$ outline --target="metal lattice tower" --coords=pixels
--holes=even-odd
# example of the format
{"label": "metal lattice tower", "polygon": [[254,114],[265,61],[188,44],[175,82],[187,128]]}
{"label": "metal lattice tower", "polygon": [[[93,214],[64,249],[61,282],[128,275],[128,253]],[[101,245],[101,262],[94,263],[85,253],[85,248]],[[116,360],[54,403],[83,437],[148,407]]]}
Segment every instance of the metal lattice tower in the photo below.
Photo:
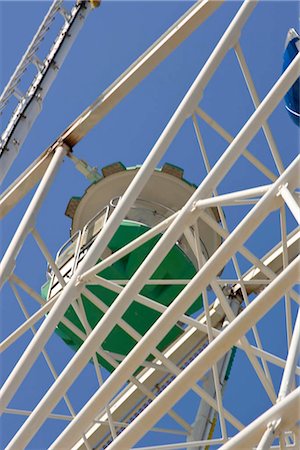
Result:
{"label": "metal lattice tower", "polygon": [[[299,278],[299,155],[286,166],[267,121],[286,93],[300,75],[299,54],[260,102],[240,41],[241,34],[256,7],[257,1],[244,1],[179,105],[141,167],[128,170],[119,163],[103,168],[101,173],[76,156],[76,144],[185,39],[208,19],[213,20],[222,2],[206,0],[196,3],[83,112],[0,196],[0,209],[3,220],[39,182],[39,184],[1,261],[0,286],[10,287],[25,317],[1,342],[1,351],[13,355],[15,344],[30,330],[34,333],[22,355],[14,363],[1,389],[1,412],[5,415],[28,416],[12,437],[7,449],[30,448],[30,443],[37,433],[46,432],[48,420],[55,419],[65,424],[62,430],[53,434],[51,449],[65,448],[154,449],[240,449],[299,448],[300,391],[297,383],[300,372],[298,361],[300,334],[299,295],[296,288]],[[234,137],[202,107],[202,96],[229,50],[234,52],[254,106],[254,112]],[[37,226],[36,218],[63,160],[67,160],[92,183],[81,198],[71,197],[66,214],[72,218],[71,238],[55,258],[50,252]],[[156,169],[178,132],[187,121],[191,125],[206,171],[198,187],[187,186],[188,197],[181,206],[166,212],[161,203],[153,208],[156,179],[168,180],[178,186],[184,186],[183,175],[178,167],[165,164],[160,171]],[[78,2],[70,14],[62,10],[61,2],[55,2],[1,98],[5,104],[10,95],[18,95],[17,80],[29,62],[36,62],[40,70],[25,96],[19,95],[20,101],[2,139],[4,149],[16,131],[21,116],[31,103],[30,93],[40,84],[46,64],[33,57],[48,23],[56,13],[63,13],[68,27],[86,2]],[[236,354],[242,354],[251,369],[249,376],[265,395],[270,405],[246,423],[226,398],[224,390],[231,382],[231,370],[239,371]],[[44,296],[14,271],[30,235],[48,263],[51,281]],[[31,409],[19,408],[13,402],[18,389],[30,376],[40,357],[44,358],[54,379]],[[77,350],[61,368],[61,361],[51,361],[46,345],[54,339],[57,328],[68,329],[82,341]],[[180,253],[179,246],[193,263],[195,272],[187,278],[153,277],[173,249]],[[277,305],[281,305],[283,312],[274,326],[285,330],[284,343],[285,357],[263,345],[262,325]],[[141,209],[145,220],[145,200],[152,223],[140,234],[111,251],[111,243],[127,219],[137,224]],[[143,334],[125,319],[126,313],[133,304],[150,308],[158,312],[158,318]],[[269,220],[280,236],[279,242],[264,255],[252,244],[265,220]],[[117,324],[135,342],[131,350],[122,355],[108,351],[105,342]],[[84,396],[84,386],[79,386],[85,403],[76,409],[73,405],[72,388],[78,389],[77,378],[85,371],[96,371],[97,385],[93,392]],[[265,182],[240,187],[233,175],[235,166],[243,157]],[[149,252],[127,278],[116,278],[115,268],[151,242]],[[220,158],[212,165],[205,134],[208,126],[228,144]],[[110,189],[109,180],[114,180],[114,187],[134,174],[119,196],[114,195],[110,203],[104,201],[95,217],[93,200]],[[165,305],[145,294],[153,284],[159,293],[168,285],[183,287],[169,305]],[[251,151],[249,146],[259,130],[264,133],[272,160],[272,166]],[[100,320],[92,326],[86,306],[86,300],[103,312]],[[241,208],[241,219],[232,227],[228,216],[232,207]],[[191,422],[180,405],[187,396],[195,413]],[[157,346],[176,326],[181,332],[164,347]],[[201,233],[205,228],[217,239],[210,249]],[[108,306],[97,290],[114,293],[114,300]],[[196,314],[187,313],[201,295],[202,309]],[[35,300],[36,306],[27,311],[23,297],[23,293]],[[168,443],[160,445],[152,439],[153,433],[165,435]],[[219,193],[220,186],[229,176],[232,189]],[[55,407],[63,401],[68,413],[57,413]],[[101,358],[113,369],[105,371],[98,363]],[[67,314],[70,309],[77,315],[73,322]],[[80,222],[89,207],[89,221]],[[255,396],[250,383],[244,388]],[[3,150],[0,161],[10,153]],[[148,439],[142,448],[143,436]]]}
{"label": "metal lattice tower", "polygon": [[[2,181],[13,162],[17,156],[34,122],[42,109],[44,99],[60,68],[66,56],[77,36],[85,21],[87,14],[91,8],[91,2],[78,1],[70,11],[66,10],[63,0],[56,0],[52,4],[42,23],[20,62],[1,95],[0,100],[0,113],[2,114],[9,103],[16,99],[17,104],[9,122],[1,134],[0,143],[1,173],[0,183]],[[49,40],[49,31],[54,21],[59,21],[59,16],[63,16],[63,24],[53,42],[48,53],[41,59],[39,54],[39,50],[43,42]],[[21,92],[19,86],[29,65],[34,65],[37,73],[25,92]]]}

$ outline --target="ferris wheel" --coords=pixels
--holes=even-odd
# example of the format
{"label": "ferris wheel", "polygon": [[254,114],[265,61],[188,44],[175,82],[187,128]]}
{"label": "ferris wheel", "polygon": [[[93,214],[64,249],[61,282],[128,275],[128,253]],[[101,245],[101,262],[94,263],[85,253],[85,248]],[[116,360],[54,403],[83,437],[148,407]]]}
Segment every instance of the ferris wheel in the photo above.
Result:
{"label": "ferris wheel", "polygon": [[[299,382],[300,306],[299,284],[299,145],[298,122],[299,35],[291,29],[286,43],[278,38],[288,31],[282,22],[280,34],[272,36],[279,16],[283,22],[296,12],[296,6],[246,0],[241,3],[204,0],[189,5],[184,2],[126,4],[77,1],[74,5],[54,0],[0,98],[5,125],[1,137],[0,172],[4,185],[0,206],[4,244],[0,269],[2,339],[1,448],[175,450],[299,448],[300,393]],[[51,136],[51,126],[59,136],[44,151],[28,149]],[[88,100],[92,103],[74,121],[74,111]],[[105,88],[95,100],[94,85],[97,79]],[[113,81],[121,66],[134,58],[134,62]],[[62,69],[62,63],[76,40],[72,53]],[[61,123],[73,119],[62,133]],[[45,97],[57,75],[52,91]]]}

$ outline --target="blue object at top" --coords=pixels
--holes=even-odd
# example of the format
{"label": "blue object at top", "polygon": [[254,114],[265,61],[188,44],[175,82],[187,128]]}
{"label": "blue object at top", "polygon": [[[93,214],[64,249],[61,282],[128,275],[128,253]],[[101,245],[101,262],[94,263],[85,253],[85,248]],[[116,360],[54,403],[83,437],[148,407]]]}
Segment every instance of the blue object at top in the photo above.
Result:
{"label": "blue object at top", "polygon": [[[299,90],[300,78],[298,78],[286,94],[285,99],[286,107],[292,119],[296,125],[300,126],[300,122],[299,105],[300,101],[299,94]],[[286,69],[299,52],[300,44],[300,37],[294,29],[290,29],[287,36],[286,46],[283,58],[284,59],[283,66],[283,71]]]}

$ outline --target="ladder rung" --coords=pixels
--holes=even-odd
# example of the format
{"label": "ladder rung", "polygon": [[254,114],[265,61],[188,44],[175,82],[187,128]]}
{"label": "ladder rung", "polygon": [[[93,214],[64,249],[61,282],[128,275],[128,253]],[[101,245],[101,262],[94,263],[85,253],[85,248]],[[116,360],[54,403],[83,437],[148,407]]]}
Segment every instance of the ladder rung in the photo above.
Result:
{"label": "ladder rung", "polygon": [[20,81],[19,79],[23,74],[26,70],[27,69],[27,65],[25,66],[20,67],[20,68],[15,74],[14,80],[15,79],[16,79],[18,84],[19,80]]}
{"label": "ladder rung", "polygon": [[1,104],[0,105],[0,115],[1,115],[3,110],[6,106],[8,102],[7,100],[6,102],[5,102]]}
{"label": "ladder rung", "polygon": [[35,53],[31,58],[31,61],[35,66],[38,70],[38,71],[42,72],[42,71],[45,67],[45,63],[42,61],[40,59]]}
{"label": "ladder rung", "polygon": [[20,80],[17,80],[7,91],[4,96],[0,98],[0,103],[2,106],[2,103],[6,102],[7,105],[7,100],[12,94],[13,96],[13,92],[15,88],[19,83]]}
{"label": "ladder rung", "polygon": [[13,92],[11,93],[20,101],[24,98],[24,94],[17,88],[14,88]]}

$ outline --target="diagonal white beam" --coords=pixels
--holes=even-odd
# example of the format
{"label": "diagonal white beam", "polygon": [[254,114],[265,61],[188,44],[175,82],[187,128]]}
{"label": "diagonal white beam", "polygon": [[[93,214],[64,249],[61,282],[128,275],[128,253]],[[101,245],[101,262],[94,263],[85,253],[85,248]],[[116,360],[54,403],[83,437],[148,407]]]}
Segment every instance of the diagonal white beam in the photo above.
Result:
{"label": "diagonal white beam", "polygon": [[[276,396],[273,384],[272,379],[267,377],[261,366],[254,355],[250,343],[245,335],[240,341],[242,348],[246,353],[251,364],[264,388],[269,397],[272,402],[275,402]],[[231,306],[228,303],[224,294],[218,285],[212,277],[211,281],[211,285],[214,292],[218,297],[225,313],[227,317],[230,322],[235,319],[235,315],[232,310]],[[264,359],[261,358],[263,363],[265,363]]]}
{"label": "diagonal white beam", "polygon": [[[152,400],[155,398],[155,394],[142,382],[142,377],[136,377],[130,376],[129,380],[131,384],[141,391],[146,397]],[[168,414],[188,433],[191,429],[190,425],[177,413],[173,410],[169,410]],[[117,362],[101,348],[98,351],[99,355],[100,355],[107,359],[107,360],[112,367],[117,368],[120,363]],[[115,407],[112,405],[112,409]],[[127,390],[128,388],[124,390]],[[98,412],[99,415],[99,409]],[[97,420],[94,421],[97,422]]]}
{"label": "diagonal white beam", "polygon": [[[166,306],[139,294],[135,297],[135,301],[139,303],[155,310],[162,313],[168,308]],[[203,323],[203,320],[195,319],[184,314],[184,315],[180,316],[179,320],[188,325],[195,328],[204,333],[207,334],[207,325]],[[97,276],[98,284],[112,291],[117,293],[121,293],[125,288],[116,284],[111,280],[107,280]],[[213,332],[218,333],[217,329],[213,328]],[[87,292],[84,288],[83,293]],[[91,291],[87,291],[89,295]]]}
{"label": "diagonal white beam", "polygon": [[211,440],[206,440],[196,441],[177,443],[161,445],[142,447],[137,448],[137,447],[131,449],[134,450],[175,450],[190,449],[195,450],[197,447],[197,449],[201,447],[202,448],[207,446],[218,445],[223,443],[225,439],[215,439]]}
{"label": "diagonal white beam", "polygon": [[[273,266],[273,258],[275,253],[275,259],[282,256],[278,245],[265,256],[262,261],[259,259],[243,245],[238,251],[254,266],[246,273],[246,280],[251,280],[252,277],[256,278],[256,276],[259,278],[260,273],[266,275],[272,281],[276,276],[275,268]],[[206,212],[202,211],[200,217],[204,221],[221,236],[225,239],[229,236],[229,233],[222,227],[209,215]],[[290,234],[291,238],[289,241],[291,250],[290,259],[292,260],[298,253],[298,243],[300,230],[296,229]],[[298,303],[300,303],[299,296],[295,290],[291,290],[290,296]],[[235,290],[239,290],[239,285],[235,285]],[[280,263],[276,270],[280,270],[281,268]],[[255,292],[255,288],[251,290]]]}
{"label": "diagonal white beam", "polygon": [[[203,158],[207,173],[209,173],[211,169],[207,153],[197,120],[194,115],[193,119],[196,135],[201,153]],[[240,269],[236,255],[233,255],[232,260],[233,266],[237,275],[240,288],[241,288],[242,296],[246,306],[249,304],[247,291],[244,283],[242,278],[242,274]],[[272,390],[271,392],[267,384],[271,383],[271,376],[266,362],[262,358],[262,364],[268,380],[265,385],[267,391],[271,397],[272,400]],[[221,219],[221,223],[224,229],[228,232],[228,228],[226,219],[222,208],[218,207],[218,211]],[[256,369],[258,376],[261,371],[260,365],[255,360],[248,351],[248,355],[252,361],[252,363]],[[256,343],[261,349],[261,344],[259,335],[255,326],[252,330],[253,331]],[[218,193],[215,188],[213,192],[214,198],[219,197]],[[246,194],[246,191],[239,191],[239,195]],[[220,289],[221,297],[223,294]],[[263,188],[268,189],[266,186]],[[264,379],[264,376],[261,378]],[[249,351],[249,345],[248,348]]]}
{"label": "diagonal white beam", "polygon": [[40,235],[36,229],[35,227],[31,232],[37,244],[45,258],[48,263],[53,271],[61,286],[62,287],[63,287],[67,284],[66,283],[63,277],[52,256],[46,246]]}
{"label": "diagonal white beam", "polygon": [[286,183],[286,185],[282,186],[279,192],[279,193],[282,197],[293,215],[299,226],[300,224],[300,209],[299,205],[288,188]]}
{"label": "diagonal white beam", "polygon": [[[284,269],[288,264],[289,257],[288,254],[288,239],[287,235],[286,212],[285,207],[283,204],[280,209],[280,222],[281,238],[282,260],[282,265]],[[289,349],[292,335],[292,314],[290,297],[289,292],[286,292],[285,297],[285,313],[286,331],[287,345]],[[300,234],[300,228],[299,231]],[[299,252],[299,247],[298,250]]]}
{"label": "diagonal white beam", "polygon": [[13,182],[0,196],[0,219],[3,219],[8,212],[34,187],[43,176],[47,169],[55,153],[55,152],[52,148],[51,150],[45,151]]}
{"label": "diagonal white beam", "polygon": [[37,189],[21,221],[7,250],[6,251],[0,264],[0,288],[14,269],[17,256],[26,238],[30,231],[35,225],[36,216],[49,189],[60,165],[67,152],[66,146],[59,146],[46,171],[44,176]]}
{"label": "diagonal white beam", "polygon": [[203,0],[197,2],[176,22],[148,49],[105,91],[97,98],[95,102],[82,113],[68,128],[61,136],[62,140],[72,147],[80,141],[91,129],[137,85],[159,64],[184,40],[213,13],[221,6],[224,0]]}
{"label": "diagonal white beam", "polygon": [[[170,373],[178,375],[180,373],[180,369],[167,357],[163,353],[159,351],[155,348],[150,352],[167,368],[168,368]],[[139,341],[142,337],[135,329],[130,326],[121,318],[117,323],[135,340]],[[108,308],[104,303],[93,294],[85,288],[82,293],[91,301],[103,311],[106,311]],[[216,401],[211,397],[202,389],[198,385],[194,385],[193,389],[197,394],[205,398],[207,402],[211,405],[218,410]],[[229,422],[234,423],[238,430],[244,427],[239,422],[235,421],[229,413],[224,408],[224,415]],[[210,315],[206,313],[206,317],[210,319]],[[86,321],[84,326],[88,325]],[[89,329],[89,333],[92,331]]]}
{"label": "diagonal white beam", "polygon": [[300,386],[298,387],[283,400],[272,407],[253,422],[224,445],[219,450],[234,450],[238,448],[251,448],[256,445],[269,423],[274,421],[281,420],[280,424],[276,430],[276,434],[282,431],[288,431],[290,427],[294,426],[299,419]]}
{"label": "diagonal white beam", "polygon": [[278,401],[281,401],[292,389],[293,384],[295,380],[296,368],[299,357],[300,351],[300,309],[298,309],[297,318],[294,326],[294,330],[289,349],[289,352],[286,360],[286,364],[283,375],[278,395]]}
{"label": "diagonal white beam", "polygon": [[[227,131],[209,115],[205,111],[199,107],[197,107],[196,110],[197,115],[202,119],[223,138],[226,142],[231,143],[235,138]],[[243,155],[247,160],[270,180],[273,182],[276,180],[277,176],[272,172],[258,159],[248,150],[245,147]],[[196,134],[198,133],[199,127],[195,117],[193,117],[193,121],[195,128]]]}
{"label": "diagonal white beam", "polygon": [[[256,109],[259,107],[260,101],[252,78],[241,47],[239,43],[237,43],[234,48],[238,61],[251,97],[253,103]],[[276,166],[279,173],[281,173],[285,170],[275,141],[270,128],[267,122],[262,125],[262,129],[265,135],[267,141],[274,160]]]}
{"label": "diagonal white beam", "polygon": [[[30,317],[26,308],[22,300],[14,283],[10,282],[10,285],[13,292],[25,317],[28,320]],[[50,371],[54,378],[55,379],[57,379],[58,374],[52,362],[46,349],[43,349],[42,352],[43,355]],[[65,393],[64,399],[67,406],[72,416],[75,417],[75,412],[67,395]],[[32,324],[31,330],[34,336],[36,334],[36,330],[34,326]]]}
{"label": "diagonal white beam", "polygon": [[260,196],[267,192],[271,185],[263,185],[265,186],[260,186],[253,188],[248,189],[229,193],[220,195],[215,195],[214,197],[201,200],[197,201],[194,206],[196,208],[202,208],[200,209],[219,206],[233,205],[240,200],[247,198],[252,197]]}
{"label": "diagonal white beam", "polygon": [[134,250],[160,233],[164,232],[168,227],[174,220],[178,214],[178,211],[169,217],[153,227],[148,230],[140,236],[138,237],[107,257],[103,260],[92,267],[84,273],[83,273],[78,277],[78,281],[87,283],[93,280],[93,276],[96,275],[108,267]]}
{"label": "diagonal white beam", "polygon": [[[257,356],[282,368],[286,367],[285,366],[285,360],[278,357],[252,345],[250,346],[253,353]],[[184,315],[180,316],[179,319],[182,322],[206,334],[207,334],[207,326],[203,320],[204,318],[202,313],[196,320],[188,316]],[[144,296],[138,295],[135,300],[158,311],[162,313],[168,308],[152,300],[151,300]],[[124,288],[115,284],[112,280],[107,280],[103,278],[95,277],[99,280],[99,284],[117,293],[121,293]],[[222,332],[218,329],[212,327],[212,333],[214,338]],[[300,376],[300,367],[296,367],[296,374]],[[237,343],[237,347],[244,351],[244,349],[241,344]],[[271,283],[269,279],[267,284]],[[87,291],[88,295],[91,291]]]}
{"label": "diagonal white beam", "polygon": [[45,316],[51,309],[55,303],[57,296],[48,302],[36,312],[13,332],[0,343],[0,354],[4,351],[18,339],[33,326],[36,322],[45,317]]}
{"label": "diagonal white beam", "polygon": [[[219,417],[222,438],[227,440],[228,434],[224,415],[221,388],[222,382],[225,381],[221,379],[222,367],[228,359],[228,355],[225,355],[224,360],[216,362],[212,365],[211,383],[208,383],[208,391],[216,398],[218,407],[217,410]],[[202,292],[204,311],[208,328],[208,341],[210,344],[213,340],[212,325],[209,310],[209,303],[206,287]],[[198,227],[196,222],[194,229],[195,231],[194,242],[195,240],[196,253],[198,268],[199,270],[205,263],[205,259],[202,253],[200,243],[200,236]],[[215,412],[210,408],[207,415],[209,418],[213,416]],[[205,435],[205,429],[203,429],[202,435],[198,433],[199,439],[204,439]],[[207,404],[201,401],[201,407],[207,408]],[[239,302],[236,302],[237,312],[239,308]],[[193,425],[193,433],[194,435],[195,425]],[[209,384],[211,384],[211,388],[209,390]],[[198,417],[199,411],[197,415]]]}
{"label": "diagonal white beam", "polygon": [[[45,315],[51,310],[58,298],[60,294],[56,294],[52,299],[47,302],[41,304],[44,305],[23,323],[13,332],[3,340],[0,344],[0,354],[4,351],[10,346],[42,318],[45,318]],[[63,323],[82,339],[85,340],[86,336],[81,330],[65,317],[63,317],[61,321]]]}
{"label": "diagonal white beam", "polygon": [[15,273],[12,273],[10,277],[10,281],[12,281],[17,285],[41,306],[45,305],[46,301],[44,298],[42,298],[40,294],[39,294],[30,286],[22,279],[15,275]]}
{"label": "diagonal white beam", "polygon": [[[86,314],[81,296],[77,299],[76,299],[73,305],[78,301],[75,311],[85,329],[87,336],[91,333],[92,330],[88,321]],[[98,362],[97,355],[96,351],[92,356],[93,363],[97,379],[99,386],[103,385],[103,379],[100,366]],[[105,409],[107,416],[110,429],[113,439],[116,437],[116,430],[112,420],[112,416],[109,404],[105,404]],[[83,434],[83,439],[86,440],[85,434]]]}

